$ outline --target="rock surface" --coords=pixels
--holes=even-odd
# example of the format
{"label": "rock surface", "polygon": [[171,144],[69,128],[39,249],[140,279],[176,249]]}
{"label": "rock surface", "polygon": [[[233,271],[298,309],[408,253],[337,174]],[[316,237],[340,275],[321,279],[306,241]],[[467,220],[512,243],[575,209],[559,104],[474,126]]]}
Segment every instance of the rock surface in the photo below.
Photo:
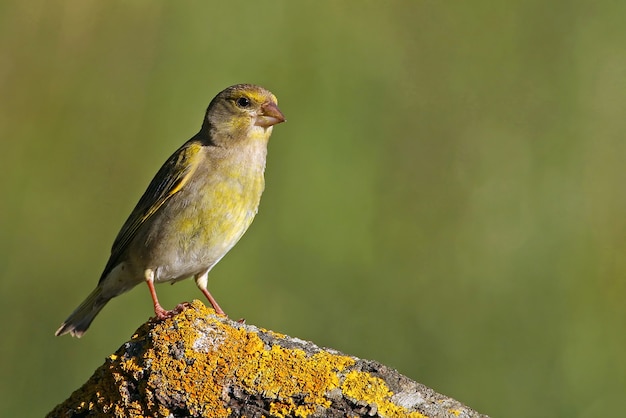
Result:
{"label": "rock surface", "polygon": [[461,404],[422,385],[379,363],[348,356],[331,349],[322,349],[311,343],[217,316],[199,301],[195,301],[180,314],[164,321],[146,323],[96,370],[91,378],[65,401],[49,413],[48,417],[319,417],[455,417],[464,418],[484,416]]}

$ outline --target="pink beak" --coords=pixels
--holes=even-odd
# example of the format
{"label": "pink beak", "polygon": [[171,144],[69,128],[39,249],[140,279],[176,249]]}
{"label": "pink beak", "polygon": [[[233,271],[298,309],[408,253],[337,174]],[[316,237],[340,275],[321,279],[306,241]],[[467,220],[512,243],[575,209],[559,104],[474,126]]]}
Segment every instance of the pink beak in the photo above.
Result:
{"label": "pink beak", "polygon": [[261,107],[261,111],[257,117],[254,125],[260,126],[266,128],[286,121],[284,116],[278,107],[274,102],[265,102]]}

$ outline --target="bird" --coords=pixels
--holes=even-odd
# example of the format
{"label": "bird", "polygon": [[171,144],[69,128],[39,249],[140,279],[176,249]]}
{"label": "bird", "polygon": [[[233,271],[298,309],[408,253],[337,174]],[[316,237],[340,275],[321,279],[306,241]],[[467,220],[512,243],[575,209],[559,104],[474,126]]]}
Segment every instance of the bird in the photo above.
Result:
{"label": "bird", "polygon": [[186,142],[167,159],[148,186],[114,240],[109,258],[96,287],[62,324],[54,335],[70,334],[75,337],[81,337],[107,302],[143,282],[148,285],[157,321],[174,315],[178,310],[166,310],[159,303],[154,284],[166,282],[174,283],[192,277],[200,291],[207,297],[217,315],[226,315],[207,288],[209,272],[239,240],[248,228],[256,215],[265,185],[264,175],[268,142],[274,126],[286,121],[278,106],[276,96],[264,88],[253,84],[238,84],[226,88],[215,96],[208,106],[200,131]]}

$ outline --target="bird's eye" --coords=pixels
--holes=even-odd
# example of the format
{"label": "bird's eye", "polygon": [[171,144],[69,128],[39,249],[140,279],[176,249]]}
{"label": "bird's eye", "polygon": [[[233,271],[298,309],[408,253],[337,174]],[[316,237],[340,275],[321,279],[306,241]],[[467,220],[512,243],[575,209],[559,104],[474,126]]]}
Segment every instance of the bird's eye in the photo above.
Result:
{"label": "bird's eye", "polygon": [[247,97],[241,97],[236,100],[237,105],[242,108],[246,108],[250,106],[251,102],[250,101]]}

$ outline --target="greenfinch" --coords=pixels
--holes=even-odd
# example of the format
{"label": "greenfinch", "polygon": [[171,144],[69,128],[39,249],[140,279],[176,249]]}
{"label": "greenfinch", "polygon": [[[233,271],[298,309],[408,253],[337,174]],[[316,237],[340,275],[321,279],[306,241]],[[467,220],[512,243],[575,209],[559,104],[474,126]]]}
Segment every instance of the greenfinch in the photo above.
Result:
{"label": "greenfinch", "polygon": [[249,84],[230,86],[218,94],[209,105],[200,131],[176,151],[161,167],[114,240],[110,257],[95,289],[62,324],[54,335],[70,334],[80,338],[88,328],[95,317],[110,299],[127,291],[145,280],[149,289],[157,319],[169,318],[175,311],[167,311],[159,304],[154,283],[175,282],[191,277],[219,315],[225,314],[207,288],[208,271],[238,242],[256,215],[264,185],[264,171],[266,163],[267,145],[274,126],[285,121],[275,96],[264,88]]}

